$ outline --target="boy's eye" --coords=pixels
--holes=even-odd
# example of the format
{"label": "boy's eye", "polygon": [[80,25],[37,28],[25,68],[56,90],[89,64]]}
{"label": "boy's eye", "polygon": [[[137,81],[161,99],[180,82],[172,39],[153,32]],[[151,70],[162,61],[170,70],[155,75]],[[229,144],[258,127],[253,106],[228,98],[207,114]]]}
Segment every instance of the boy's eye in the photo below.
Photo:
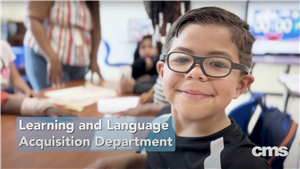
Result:
{"label": "boy's eye", "polygon": [[191,59],[186,57],[176,57],[171,59],[172,62],[181,63],[187,63],[191,62]]}
{"label": "boy's eye", "polygon": [[217,68],[229,68],[229,65],[228,64],[221,61],[214,61],[210,62],[210,65]]}

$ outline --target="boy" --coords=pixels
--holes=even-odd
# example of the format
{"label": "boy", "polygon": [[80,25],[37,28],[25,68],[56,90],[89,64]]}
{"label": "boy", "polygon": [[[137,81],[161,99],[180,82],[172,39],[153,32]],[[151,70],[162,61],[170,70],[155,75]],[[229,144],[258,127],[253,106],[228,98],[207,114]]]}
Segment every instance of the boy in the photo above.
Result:
{"label": "boy", "polygon": [[[267,169],[271,168],[264,158],[260,157],[254,157],[251,149],[255,146],[246,136],[235,122],[228,118],[225,113],[225,109],[232,99],[236,99],[243,94],[254,80],[253,76],[249,74],[249,68],[252,63],[251,51],[254,40],[253,36],[249,31],[249,26],[236,15],[225,10],[215,7],[204,7],[206,8],[195,9],[188,12],[176,21],[167,36],[163,52],[167,55],[162,55],[161,60],[157,65],[159,74],[162,79],[164,93],[171,106],[171,115],[175,118],[176,144],[176,148],[175,152],[148,152],[147,155],[141,154],[127,155],[127,157],[117,157],[106,159],[101,159],[89,167],[96,168],[110,167],[113,168],[128,168],[132,167],[139,168],[155,169],[162,168],[178,168],[182,169],[189,168],[205,169],[210,168],[241,169],[249,168],[250,169]],[[118,164],[113,163],[114,159]]]}

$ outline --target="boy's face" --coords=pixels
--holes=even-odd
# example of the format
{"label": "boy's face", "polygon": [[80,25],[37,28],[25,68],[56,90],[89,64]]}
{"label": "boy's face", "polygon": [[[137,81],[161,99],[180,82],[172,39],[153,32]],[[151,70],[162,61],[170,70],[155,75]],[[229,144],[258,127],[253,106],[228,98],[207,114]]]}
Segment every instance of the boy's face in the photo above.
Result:
{"label": "boy's face", "polygon": [[[180,115],[189,119],[202,119],[220,112],[224,113],[225,109],[232,99],[238,98],[249,86],[254,80],[253,75],[245,74],[241,75],[241,71],[234,69],[227,77],[219,78],[206,77],[197,63],[189,73],[177,73],[169,69],[166,63],[160,61],[157,66],[160,76],[162,77],[164,93],[166,97]],[[236,45],[231,40],[228,28],[216,25],[210,25],[190,24],[181,30],[178,37],[174,37],[172,46],[169,52],[178,51],[186,52],[200,57],[211,56],[221,56],[230,58],[234,63],[239,63],[238,50]]]}

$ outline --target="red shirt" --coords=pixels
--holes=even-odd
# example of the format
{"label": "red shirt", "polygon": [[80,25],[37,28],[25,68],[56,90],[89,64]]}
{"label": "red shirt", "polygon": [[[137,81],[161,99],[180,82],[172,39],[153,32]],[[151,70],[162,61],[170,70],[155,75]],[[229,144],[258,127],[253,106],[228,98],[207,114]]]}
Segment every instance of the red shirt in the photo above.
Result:
{"label": "red shirt", "polygon": [[4,101],[8,99],[9,95],[8,93],[1,91],[1,106],[4,102]]}

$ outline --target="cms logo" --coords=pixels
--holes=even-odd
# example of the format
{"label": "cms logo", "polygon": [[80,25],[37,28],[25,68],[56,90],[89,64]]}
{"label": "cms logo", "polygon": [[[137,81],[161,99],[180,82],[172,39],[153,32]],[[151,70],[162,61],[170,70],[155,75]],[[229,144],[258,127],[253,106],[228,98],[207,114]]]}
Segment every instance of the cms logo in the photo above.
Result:
{"label": "cms logo", "polygon": [[264,157],[268,156],[272,157],[270,156],[275,156],[286,157],[288,154],[288,148],[284,146],[279,147],[273,146],[275,147],[266,146],[268,147],[261,147],[257,146],[253,148],[252,151],[253,156],[258,157],[262,156]]}

